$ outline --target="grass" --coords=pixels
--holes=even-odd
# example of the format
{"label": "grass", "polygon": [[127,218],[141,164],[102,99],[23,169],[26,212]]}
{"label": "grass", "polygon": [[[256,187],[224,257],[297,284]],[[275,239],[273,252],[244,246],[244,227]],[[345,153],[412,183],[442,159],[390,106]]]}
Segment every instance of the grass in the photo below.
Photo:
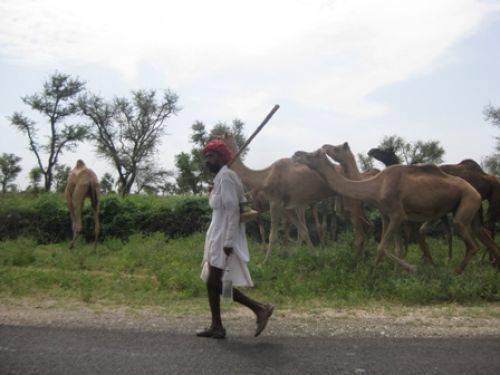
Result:
{"label": "grass", "polygon": [[[184,238],[170,239],[157,233],[149,236],[134,235],[126,242],[116,239],[107,239],[96,248],[82,243],[71,251],[67,243],[41,245],[28,238],[0,242],[0,297],[39,297],[61,299],[77,299],[87,303],[102,302],[140,306],[152,305],[169,306],[195,301],[205,304],[205,287],[199,276],[201,269],[204,235],[199,233]],[[276,250],[267,264],[262,264],[264,255],[259,244],[251,243],[251,257],[250,270],[256,286],[249,294],[257,298],[278,303],[283,307],[312,309],[326,307],[363,307],[388,304],[421,305],[452,302],[467,305],[480,305],[487,302],[500,300],[500,274],[477,254],[462,276],[455,276],[452,271],[463,256],[463,246],[458,240],[454,244],[454,260],[447,265],[446,257],[447,251],[444,241],[429,239],[436,266],[432,267],[422,265],[418,248],[411,246],[406,260],[419,266],[416,275],[409,275],[399,270],[387,261],[375,269],[374,264],[375,242],[368,246],[369,257],[363,262],[356,262],[351,244],[352,240],[348,235],[338,243],[312,250],[299,246]]]}

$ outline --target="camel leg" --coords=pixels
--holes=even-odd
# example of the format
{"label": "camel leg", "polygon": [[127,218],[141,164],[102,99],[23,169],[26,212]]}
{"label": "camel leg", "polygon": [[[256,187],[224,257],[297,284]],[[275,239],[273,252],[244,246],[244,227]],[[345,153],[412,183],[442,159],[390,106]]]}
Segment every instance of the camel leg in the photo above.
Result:
{"label": "camel leg", "polygon": [[451,261],[452,259],[453,246],[452,239],[452,232],[449,220],[448,215],[446,215],[441,218],[441,222],[444,230],[448,245],[448,261]]}
{"label": "camel leg", "polygon": [[313,245],[309,235],[306,223],[305,216],[305,208],[301,207],[295,210],[295,217],[294,215],[290,215],[290,219],[291,219],[293,223],[297,228],[299,233],[299,237],[303,243],[306,243],[308,247],[313,247]]}
{"label": "camel leg", "polygon": [[418,242],[420,249],[422,253],[422,260],[426,263],[432,265],[434,264],[429,248],[429,247],[426,241],[426,233],[429,223],[430,222],[424,222],[420,227],[418,231]]}
{"label": "camel leg", "polygon": [[321,226],[320,220],[318,214],[318,209],[316,204],[315,204],[311,206],[311,209],[312,213],[319,239],[320,244],[323,245],[325,244],[325,236],[322,225]]}
{"label": "camel leg", "polygon": [[331,221],[331,225],[332,239],[334,242],[338,242],[339,226],[339,219],[336,213],[334,211],[332,217]]}
{"label": "camel leg", "polygon": [[390,218],[388,225],[384,225],[385,229],[383,232],[382,238],[378,247],[378,254],[376,260],[376,265],[380,262],[385,255],[387,256],[397,264],[409,272],[415,272],[415,267],[409,264],[403,260],[387,251],[386,249],[392,238],[400,228],[403,221],[401,217],[398,216],[394,216]]}
{"label": "camel leg", "polygon": [[259,218],[257,218],[257,225],[258,225],[261,242],[263,244],[267,243],[266,242],[266,237],[264,225],[261,219]]}
{"label": "camel leg", "polygon": [[82,230],[82,214],[83,206],[86,194],[88,187],[87,185],[79,185],[75,187],[75,189],[72,198],[74,210],[73,238],[70,244],[70,248],[73,248]]}
{"label": "camel leg", "polygon": [[297,215],[299,223],[301,230],[301,236],[306,243],[308,247],[313,247],[313,244],[310,238],[309,231],[307,226],[306,215],[306,209],[307,208],[303,207],[298,210]]}
{"label": "camel leg", "polygon": [[458,209],[453,220],[453,221],[458,233],[464,242],[466,247],[466,252],[464,258],[460,264],[455,270],[456,275],[462,273],[472,257],[478,251],[478,247],[473,238],[471,234],[471,218],[473,214],[473,208],[466,207],[464,204],[461,204]]}
{"label": "camel leg", "polygon": [[400,230],[400,234],[402,237],[404,251],[405,255],[408,251],[409,246],[411,241],[412,227],[410,222],[405,222],[402,226],[402,230]]}
{"label": "camel leg", "polygon": [[[74,188],[68,187],[66,190],[66,197],[68,208],[70,215],[71,225],[73,238],[75,235],[75,210],[73,202],[73,198]],[[72,240],[70,243],[70,249],[73,248],[74,244]]]}
{"label": "camel leg", "polygon": [[[95,196],[94,194],[92,197],[92,207],[94,215],[94,233],[95,237],[94,242],[94,248],[96,248],[100,232],[100,222],[99,218],[100,210],[100,206],[99,201],[96,194]],[[95,192],[91,193],[95,194]]]}
{"label": "camel leg", "polygon": [[354,240],[354,244],[356,251],[358,259],[362,259],[364,255],[364,247],[366,239],[366,235],[363,221],[361,217],[357,215],[353,215],[352,226],[353,224]]}
{"label": "camel leg", "polygon": [[481,243],[486,247],[490,255],[490,259],[494,265],[500,266],[500,249],[492,239],[488,231],[484,227],[481,222],[480,218],[476,215],[474,219],[472,227],[474,235],[478,238]]}
{"label": "camel leg", "polygon": [[271,253],[271,249],[275,244],[277,240],[279,226],[281,222],[283,215],[283,207],[281,203],[276,201],[270,201],[270,206],[271,226],[270,231],[268,248],[264,262],[268,262],[267,261]]}

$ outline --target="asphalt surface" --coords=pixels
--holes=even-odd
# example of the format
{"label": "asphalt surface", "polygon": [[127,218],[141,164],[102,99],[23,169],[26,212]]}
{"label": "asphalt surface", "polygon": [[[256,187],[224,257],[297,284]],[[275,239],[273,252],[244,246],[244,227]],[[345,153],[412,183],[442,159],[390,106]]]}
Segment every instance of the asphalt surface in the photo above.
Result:
{"label": "asphalt surface", "polygon": [[166,333],[111,330],[50,328],[11,326],[2,325],[0,329],[0,374],[219,374],[310,374],[314,373],[331,374],[500,374],[500,338],[417,338],[413,339],[393,338],[351,338],[229,337],[225,340],[204,339],[186,335],[178,335]]}

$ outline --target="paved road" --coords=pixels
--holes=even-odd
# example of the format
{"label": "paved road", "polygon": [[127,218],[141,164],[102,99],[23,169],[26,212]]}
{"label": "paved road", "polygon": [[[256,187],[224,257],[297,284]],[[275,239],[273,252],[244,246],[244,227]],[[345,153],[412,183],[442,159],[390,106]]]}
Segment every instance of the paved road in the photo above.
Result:
{"label": "paved road", "polygon": [[202,339],[191,336],[163,333],[108,330],[46,328],[0,326],[0,374],[208,374],[212,373],[227,374],[249,373],[254,374],[308,374],[312,373],[335,374],[500,374],[500,338],[448,339],[328,338],[231,337],[225,340]]}

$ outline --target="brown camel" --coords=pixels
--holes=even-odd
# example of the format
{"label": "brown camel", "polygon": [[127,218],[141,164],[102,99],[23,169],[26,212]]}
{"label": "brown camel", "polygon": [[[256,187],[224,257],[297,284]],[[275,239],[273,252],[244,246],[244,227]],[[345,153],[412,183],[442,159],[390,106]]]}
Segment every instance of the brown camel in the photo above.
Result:
{"label": "brown camel", "polygon": [[[364,247],[368,237],[368,233],[373,227],[372,223],[367,218],[361,201],[353,199],[347,197],[343,197],[343,204],[351,215],[350,219],[353,225],[353,230],[355,239],[354,242],[358,257],[364,256]],[[357,166],[354,155],[351,151],[347,142],[339,146],[329,145],[324,145],[322,148],[327,154],[339,163],[343,169],[345,176],[354,181],[359,181],[371,177],[379,172],[378,170],[371,170],[364,173],[360,172]]]}
{"label": "brown camel", "polygon": [[[269,204],[271,219],[271,227],[265,261],[269,258],[272,249],[278,238],[278,230],[287,209],[295,210],[296,215],[288,215],[298,230],[300,238],[312,247],[305,220],[305,209],[313,203],[328,198],[334,194],[319,174],[305,165],[294,162],[291,158],[279,159],[268,167],[261,170],[253,170],[245,166],[239,158],[232,163],[231,167],[239,176],[245,186],[250,189],[262,192]],[[234,153],[238,150],[233,137],[225,134],[222,139]]]}
{"label": "brown camel", "polygon": [[[412,234],[416,232],[416,235],[419,247],[421,249],[424,261],[428,263],[433,264],[432,258],[428,258],[426,254],[430,254],[429,247],[426,241],[427,228],[432,224],[426,221],[417,228],[414,225],[418,223],[405,223],[402,227],[402,232],[404,240],[404,253],[406,254]],[[400,161],[393,149],[386,149],[372,148],[368,153],[368,155],[383,163],[387,167],[400,164]],[[439,219],[446,237],[448,246],[448,260],[452,259],[453,246],[451,226],[447,215],[446,215]]]}
{"label": "brown camel", "polygon": [[[265,197],[264,192],[256,190],[252,190],[246,194],[251,204],[250,205],[252,209],[260,213],[269,211],[269,203]],[[290,238],[289,233],[289,229],[290,219],[289,215],[293,215],[296,213],[292,210],[285,210],[284,225],[284,246],[287,246]],[[259,230],[260,237],[262,244],[265,244],[267,239],[265,231],[264,224],[259,215],[256,220]]]}
{"label": "brown camel", "polygon": [[469,182],[480,194],[483,200],[487,200],[489,204],[486,216],[485,226],[489,229],[493,238],[495,234],[495,228],[496,222],[500,220],[500,182],[496,176],[484,172],[478,163],[470,159],[466,159],[457,164],[444,164],[439,166],[441,170],[442,170],[446,173],[460,177]]}
{"label": "brown camel", "polygon": [[[480,194],[483,200],[487,200],[489,202],[485,225],[490,231],[493,239],[495,235],[495,228],[496,222],[500,220],[500,183],[497,177],[493,175],[484,172],[480,165],[472,159],[466,159],[457,164],[444,164],[439,166],[444,172],[464,179],[472,185]],[[367,153],[387,166],[395,160],[399,163],[398,159],[393,150],[383,150],[374,148]]]}
{"label": "brown camel", "polygon": [[99,183],[96,175],[91,169],[87,168],[82,160],[78,160],[75,167],[71,171],[69,175],[67,185],[65,191],[66,198],[71,218],[73,237],[70,243],[70,248],[74,247],[76,241],[82,230],[82,215],[83,205],[86,197],[90,197],[93,212],[94,214],[95,232],[94,247],[96,247],[100,230],[99,215]]}
{"label": "brown camel", "polygon": [[466,245],[466,253],[463,260],[455,272],[462,273],[469,261],[479,248],[473,238],[474,234],[487,248],[491,255],[497,259],[500,257],[500,250],[493,241],[482,225],[478,212],[481,202],[481,198],[479,194],[469,183],[462,179],[442,172],[439,168],[433,165],[395,165],[387,168],[372,178],[360,181],[349,180],[337,171],[328,159],[325,151],[320,149],[312,153],[307,153],[302,151],[296,152],[293,158],[298,162],[303,163],[319,172],[329,185],[331,189],[347,197],[375,204],[381,212],[383,220],[383,227],[382,238],[378,247],[377,264],[386,255],[402,267],[411,272],[416,269],[398,257],[387,252],[388,243],[398,231],[404,221],[426,222],[438,219],[452,211],[454,215],[453,221]]}

